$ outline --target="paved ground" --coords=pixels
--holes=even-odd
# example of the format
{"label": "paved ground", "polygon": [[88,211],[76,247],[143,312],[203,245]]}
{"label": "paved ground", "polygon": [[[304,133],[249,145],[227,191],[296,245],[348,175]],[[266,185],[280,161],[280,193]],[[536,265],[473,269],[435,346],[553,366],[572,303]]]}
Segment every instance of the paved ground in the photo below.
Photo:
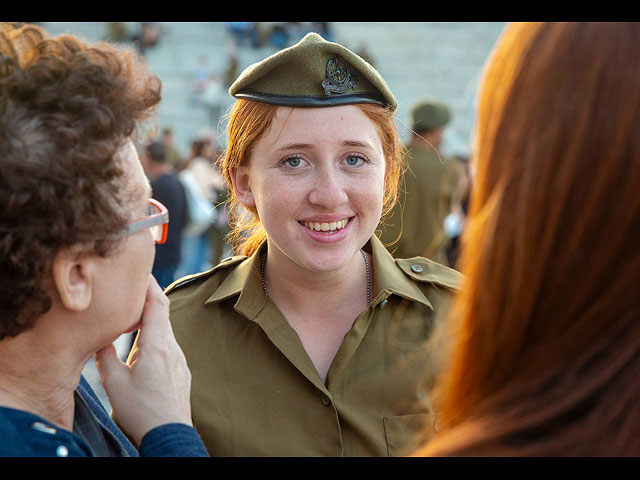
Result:
{"label": "paved ground", "polygon": [[[476,90],[484,62],[505,24],[492,22],[330,22],[334,40],[355,51],[366,50],[399,101],[398,116],[401,132],[405,138],[409,131],[402,125],[408,122],[411,106],[416,100],[428,96],[436,97],[449,103],[453,111],[452,123],[445,137],[444,153],[468,153],[472,133]],[[217,122],[211,121],[207,110],[194,104],[191,91],[196,72],[205,65],[208,71],[223,76],[232,50],[237,54],[239,72],[251,63],[262,59],[275,51],[274,47],[251,48],[248,44],[231,48],[231,38],[223,22],[165,22],[166,33],[157,46],[147,51],[146,56],[151,70],[163,80],[163,100],[158,113],[159,127],[172,126],[176,133],[179,147],[186,152],[193,137],[205,127],[217,130]],[[105,22],[54,22],[43,24],[53,34],[68,32],[77,34],[91,41],[106,37],[107,31]],[[224,90],[222,94],[222,110],[228,108],[233,101]],[[131,31],[136,30],[137,22],[125,22]],[[218,131],[221,145],[226,144],[223,131]]]}

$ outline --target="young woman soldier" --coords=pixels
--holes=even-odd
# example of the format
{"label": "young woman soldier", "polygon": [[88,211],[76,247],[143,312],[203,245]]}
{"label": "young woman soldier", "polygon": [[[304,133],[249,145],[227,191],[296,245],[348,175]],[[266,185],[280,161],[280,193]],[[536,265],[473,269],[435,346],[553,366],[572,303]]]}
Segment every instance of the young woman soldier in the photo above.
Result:
{"label": "young woman soldier", "polygon": [[421,349],[445,311],[460,280],[459,273],[424,258],[394,260],[374,234],[383,216],[394,203],[403,166],[403,150],[393,118],[397,102],[381,76],[367,63],[346,48],[310,33],[297,44],[247,68],[229,89],[235,99],[228,126],[228,145],[220,165],[230,188],[236,255],[204,273],[178,281],[168,288],[173,328],[192,372],[192,411],[195,425],[212,455],[275,456],[387,456],[408,451],[413,434],[427,424],[433,432],[435,413],[426,393],[438,369],[437,349]]}

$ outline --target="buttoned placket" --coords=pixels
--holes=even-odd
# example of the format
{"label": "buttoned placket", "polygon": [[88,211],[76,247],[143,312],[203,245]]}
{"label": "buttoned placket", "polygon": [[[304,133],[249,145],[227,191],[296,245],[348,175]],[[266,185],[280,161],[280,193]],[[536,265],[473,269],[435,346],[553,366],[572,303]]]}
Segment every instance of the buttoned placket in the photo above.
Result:
{"label": "buttoned placket", "polygon": [[332,383],[339,383],[341,373],[347,366],[356,352],[377,312],[384,308],[390,296],[395,294],[423,304],[432,309],[431,304],[413,281],[395,267],[395,261],[381,244],[371,245],[373,264],[379,266],[372,290],[373,299],[368,308],[357,317],[338,350],[327,373],[326,382],[323,383],[316,369],[296,333],[286,320],[273,301],[264,294],[260,279],[260,256],[257,252],[250,258],[240,262],[212,295],[207,300],[204,305],[238,296],[234,306],[237,312],[249,320],[259,325],[272,343],[318,391],[318,400],[324,407],[332,409],[341,450],[344,455],[344,443],[340,426],[339,406],[335,405],[331,389]]}
{"label": "buttoned placket", "polygon": [[48,437],[47,441],[52,443],[52,448],[55,447],[55,456],[60,457],[68,457],[72,451],[73,445],[71,444],[76,443],[80,449],[81,448],[85,450],[85,454],[91,455],[91,451],[84,441],[71,432],[57,428],[47,423],[40,421],[35,421],[31,423],[30,427],[37,436],[39,434]]}

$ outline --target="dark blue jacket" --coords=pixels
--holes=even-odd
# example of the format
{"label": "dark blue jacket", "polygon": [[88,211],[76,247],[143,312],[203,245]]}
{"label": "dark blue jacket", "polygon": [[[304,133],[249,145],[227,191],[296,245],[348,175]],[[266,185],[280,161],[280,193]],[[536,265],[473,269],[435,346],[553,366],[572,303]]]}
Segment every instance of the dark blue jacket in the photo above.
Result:
{"label": "dark blue jacket", "polygon": [[154,269],[172,266],[178,266],[181,259],[181,250],[183,231],[187,223],[187,199],[184,188],[176,174],[171,173],[163,175],[150,181],[151,186],[154,198],[166,206],[169,212],[169,222],[167,236],[165,243],[156,245],[156,254],[153,265]]}
{"label": "dark blue jacket", "polygon": [[[72,432],[61,428],[34,414],[5,407],[0,407],[0,456],[9,457],[34,457],[53,456],[86,457],[95,455],[85,440]],[[112,421],[102,404],[84,377],[81,378],[77,391],[85,401],[106,435],[110,436],[118,446],[120,456],[166,457],[173,456],[209,456],[199,436],[194,428],[184,424],[173,423],[160,426],[153,429],[144,436],[138,451]]]}

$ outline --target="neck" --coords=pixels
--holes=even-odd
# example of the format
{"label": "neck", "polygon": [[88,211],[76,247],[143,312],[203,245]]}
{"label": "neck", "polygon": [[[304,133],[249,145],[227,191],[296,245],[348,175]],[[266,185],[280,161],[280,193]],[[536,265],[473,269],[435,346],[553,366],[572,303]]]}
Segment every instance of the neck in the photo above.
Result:
{"label": "neck", "polygon": [[[67,430],[72,430],[74,411],[74,392],[78,384],[84,366],[89,358],[88,354],[83,355],[75,349],[71,338],[61,339],[61,333],[52,332],[50,328],[45,328],[48,320],[46,314],[37,320],[36,326],[14,337],[6,338],[0,341],[0,406],[26,411],[39,416]],[[58,331],[64,332],[66,330],[59,327]]]}
{"label": "neck", "polygon": [[157,178],[164,175],[171,173],[173,169],[172,165],[168,163],[163,163],[165,164],[159,163],[149,162],[149,173],[152,178]]}
{"label": "neck", "polygon": [[295,311],[312,313],[317,312],[330,312],[336,309],[344,309],[345,305],[357,306],[361,312],[370,304],[372,279],[371,262],[368,254],[357,251],[346,265],[337,271],[323,272],[314,272],[300,268],[290,268],[275,254],[265,254],[262,272],[263,284],[266,294],[272,298],[279,306],[287,305]]}

